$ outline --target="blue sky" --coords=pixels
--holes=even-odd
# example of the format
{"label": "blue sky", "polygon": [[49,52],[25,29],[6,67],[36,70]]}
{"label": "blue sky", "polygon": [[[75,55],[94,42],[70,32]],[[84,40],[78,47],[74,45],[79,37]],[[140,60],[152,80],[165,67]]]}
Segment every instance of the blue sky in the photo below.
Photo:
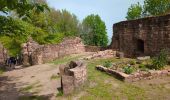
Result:
{"label": "blue sky", "polygon": [[125,19],[127,11],[130,6],[130,5],[135,3],[140,2],[142,3],[145,0],[47,0],[47,1],[51,8],[52,7],[56,9],[65,9],[76,15],[81,22],[86,16],[87,16],[91,14],[98,14],[106,24],[108,35],[110,39],[112,36],[112,28],[113,24],[127,19]]}

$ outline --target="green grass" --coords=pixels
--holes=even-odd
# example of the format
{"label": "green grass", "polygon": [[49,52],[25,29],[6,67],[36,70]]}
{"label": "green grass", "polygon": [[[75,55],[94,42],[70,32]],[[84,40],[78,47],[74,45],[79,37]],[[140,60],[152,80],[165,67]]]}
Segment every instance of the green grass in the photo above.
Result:
{"label": "green grass", "polygon": [[53,75],[49,78],[52,80],[55,80],[60,78],[60,76],[58,75]]}
{"label": "green grass", "polygon": [[[67,100],[73,100],[78,97],[78,100],[146,100],[151,99],[151,100],[159,98],[160,99],[165,97],[169,97],[169,96],[170,89],[168,89],[168,83],[170,85],[170,81],[169,83],[167,79],[166,84],[161,85],[161,83],[153,85],[150,85],[149,80],[141,81],[133,83],[127,83],[119,80],[110,75],[109,75],[104,72],[99,71],[95,69],[95,66],[98,65],[102,65],[107,61],[118,62],[122,59],[118,59],[112,58],[110,59],[95,59],[86,61],[87,65],[88,73],[88,85],[85,85],[82,89],[81,91],[73,93],[72,95],[68,96],[63,96],[63,94],[59,92],[56,97],[57,97],[57,100],[63,99],[63,98]],[[74,59],[78,57],[70,57],[70,56],[59,60],[56,64],[63,63],[65,63],[71,59]],[[151,80],[151,84],[155,82]],[[130,60],[128,59],[123,59],[125,61],[126,60]],[[161,81],[157,80],[156,83]],[[80,93],[84,92],[83,93],[83,94]]]}
{"label": "green grass", "polygon": [[40,85],[38,81],[36,82],[31,84],[27,86],[20,89],[20,92],[34,92],[32,90],[36,88],[38,88],[42,86],[43,85]]}
{"label": "green grass", "polygon": [[54,63],[55,65],[64,64],[69,62],[73,60],[75,60],[82,57],[82,55],[71,55],[73,56],[68,56],[61,58],[58,59],[50,63]]}
{"label": "green grass", "polygon": [[35,95],[33,96],[23,96],[19,97],[19,100],[48,100],[48,97],[41,96]]}
{"label": "green grass", "polygon": [[0,65],[0,75],[2,75],[4,73],[5,69],[3,69]]}
{"label": "green grass", "polygon": [[[86,97],[86,100],[111,100],[115,99],[116,100],[120,100],[125,99],[134,100],[139,98],[140,100],[144,99],[143,94],[144,94],[144,90],[139,87],[126,83],[122,82],[123,81],[118,80],[111,76],[106,74],[106,73],[98,71],[95,68],[95,66],[99,64],[103,64],[104,62],[108,60],[108,59],[103,59],[99,60],[93,60],[89,62],[88,67],[88,81],[97,84],[93,87],[87,87],[85,88],[86,94],[79,99],[81,100],[85,100]],[[119,61],[119,59],[109,59],[110,60],[113,62]]]}

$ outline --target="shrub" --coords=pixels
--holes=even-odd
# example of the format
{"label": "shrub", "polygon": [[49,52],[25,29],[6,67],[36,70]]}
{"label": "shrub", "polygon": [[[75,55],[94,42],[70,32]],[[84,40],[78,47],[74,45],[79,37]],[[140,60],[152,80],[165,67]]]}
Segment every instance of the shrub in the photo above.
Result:
{"label": "shrub", "polygon": [[112,62],[111,61],[107,61],[103,64],[105,65],[103,66],[108,68],[112,66]]}
{"label": "shrub", "polygon": [[132,73],[134,69],[130,66],[125,67],[123,68],[124,72],[124,73],[129,74],[131,74]]}
{"label": "shrub", "polygon": [[148,65],[142,64],[140,64],[139,67],[141,71],[148,71]]}
{"label": "shrub", "polygon": [[136,63],[136,61],[132,60],[128,63],[131,65],[135,65]]}
{"label": "shrub", "polygon": [[152,59],[152,64],[151,68],[153,69],[160,70],[158,69],[163,69],[164,67],[168,62],[168,55],[166,51],[167,50],[161,50],[161,51],[158,56]]}
{"label": "shrub", "polygon": [[147,67],[143,64],[141,64],[140,63],[139,68],[145,68]]}

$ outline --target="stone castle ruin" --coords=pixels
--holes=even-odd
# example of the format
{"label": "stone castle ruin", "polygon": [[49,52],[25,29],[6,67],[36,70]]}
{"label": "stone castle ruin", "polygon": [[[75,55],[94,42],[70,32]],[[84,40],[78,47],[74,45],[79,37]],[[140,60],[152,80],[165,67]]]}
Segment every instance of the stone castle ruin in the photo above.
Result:
{"label": "stone castle ruin", "polygon": [[111,48],[119,51],[124,53],[126,57],[140,56],[149,55],[151,56],[156,54],[160,52],[160,50],[164,49],[168,49],[169,51],[170,45],[170,15],[164,15],[166,16],[151,17],[134,20],[129,21],[125,21],[117,23],[113,25],[113,33],[112,42],[110,46]]}
{"label": "stone castle ruin", "polygon": [[[8,56],[7,51],[3,46],[4,45],[0,44],[0,65],[3,65],[4,65]],[[1,67],[3,66],[0,66]]]}
{"label": "stone castle ruin", "polygon": [[23,59],[23,65],[27,65],[25,66],[31,65],[42,64],[47,62],[52,61],[58,58],[63,57],[67,55],[74,54],[78,54],[84,52],[85,52],[85,47],[80,38],[76,37],[77,38],[65,38],[62,43],[56,44],[44,45],[40,45],[31,39],[30,38],[28,42],[23,44],[22,46],[23,50],[22,49]]}
{"label": "stone castle ruin", "polygon": [[81,86],[85,85],[85,84],[87,80],[87,71],[86,64],[82,61],[71,61],[71,62],[65,65],[61,65],[59,68],[60,70],[61,82],[61,86],[62,90],[65,95],[68,95],[72,93],[76,90],[80,88]]}

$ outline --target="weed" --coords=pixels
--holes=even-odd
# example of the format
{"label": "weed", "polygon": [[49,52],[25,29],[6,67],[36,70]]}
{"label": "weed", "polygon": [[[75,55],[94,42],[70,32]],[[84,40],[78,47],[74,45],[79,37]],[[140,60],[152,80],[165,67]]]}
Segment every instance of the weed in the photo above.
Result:
{"label": "weed", "polygon": [[124,73],[129,74],[130,74],[135,70],[130,66],[125,67],[123,68],[124,72]]}
{"label": "weed", "polygon": [[55,80],[61,78],[57,75],[53,75],[49,78],[52,80]]}
{"label": "weed", "polygon": [[112,62],[110,61],[105,61],[104,63],[104,67],[108,67],[106,68],[112,67]]}

